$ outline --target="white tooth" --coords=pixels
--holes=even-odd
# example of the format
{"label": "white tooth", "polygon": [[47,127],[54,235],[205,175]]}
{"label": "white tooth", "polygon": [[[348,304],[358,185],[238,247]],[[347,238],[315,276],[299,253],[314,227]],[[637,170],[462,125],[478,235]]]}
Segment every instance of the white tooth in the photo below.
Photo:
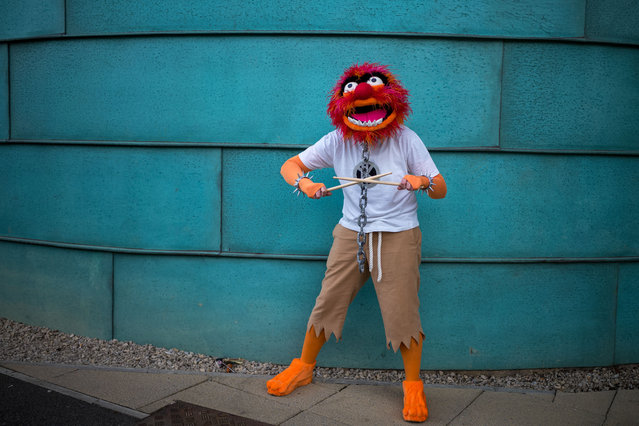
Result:
{"label": "white tooth", "polygon": [[358,126],[366,126],[366,124],[365,123],[351,117],[348,117],[349,121],[354,124]]}
{"label": "white tooth", "polygon": [[348,120],[352,123],[358,126],[365,127],[372,127],[380,125],[383,121],[383,118],[373,121],[361,121],[356,119],[352,117],[348,117]]}

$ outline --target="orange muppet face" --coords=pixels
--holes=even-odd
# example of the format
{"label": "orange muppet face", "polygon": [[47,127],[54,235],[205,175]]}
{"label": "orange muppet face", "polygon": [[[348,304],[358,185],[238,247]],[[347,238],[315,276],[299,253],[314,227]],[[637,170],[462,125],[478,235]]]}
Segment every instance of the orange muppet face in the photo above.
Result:
{"label": "orange muppet face", "polygon": [[410,111],[407,92],[385,65],[365,63],[361,65],[355,65],[347,69],[334,88],[331,97],[328,107],[328,113],[333,123],[341,132],[345,139],[353,139],[357,142],[364,142],[374,145],[395,134]]}

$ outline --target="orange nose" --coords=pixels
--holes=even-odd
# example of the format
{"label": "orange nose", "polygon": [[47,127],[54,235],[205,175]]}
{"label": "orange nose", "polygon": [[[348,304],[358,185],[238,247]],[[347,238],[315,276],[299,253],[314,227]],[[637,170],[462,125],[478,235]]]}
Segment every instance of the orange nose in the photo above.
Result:
{"label": "orange nose", "polygon": [[366,99],[370,98],[373,93],[373,88],[367,83],[362,83],[358,84],[354,92],[354,98],[357,99]]}

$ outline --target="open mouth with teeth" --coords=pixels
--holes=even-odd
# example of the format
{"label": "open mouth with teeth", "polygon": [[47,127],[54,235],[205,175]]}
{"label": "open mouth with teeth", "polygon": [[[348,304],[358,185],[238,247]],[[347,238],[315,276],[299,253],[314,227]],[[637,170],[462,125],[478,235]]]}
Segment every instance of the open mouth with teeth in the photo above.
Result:
{"label": "open mouth with teeth", "polygon": [[[391,108],[375,103],[356,101],[355,103],[355,107],[343,117],[344,123],[351,129],[359,131],[374,131],[386,127],[395,117],[395,113]],[[358,105],[356,104],[366,103],[366,105]]]}

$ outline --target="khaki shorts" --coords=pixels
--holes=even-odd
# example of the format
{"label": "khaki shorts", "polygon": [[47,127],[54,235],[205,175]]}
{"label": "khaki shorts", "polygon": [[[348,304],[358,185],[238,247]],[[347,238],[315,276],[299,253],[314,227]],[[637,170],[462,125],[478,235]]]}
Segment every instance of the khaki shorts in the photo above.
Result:
{"label": "khaki shorts", "polygon": [[[424,337],[420,321],[418,292],[420,284],[419,267],[421,259],[421,230],[417,227],[409,230],[398,232],[382,232],[382,247],[381,251],[382,271],[382,279],[378,281],[378,244],[379,234],[375,232],[367,235],[366,254],[369,262],[369,244],[368,239],[373,238],[373,263],[372,278],[379,303],[386,333],[387,347],[392,346],[396,352],[402,343],[409,348],[412,339],[418,340]],[[368,261],[365,273],[360,273],[356,258],[358,248],[357,233],[338,224],[333,231],[333,244],[327,262],[327,267],[321,290],[309,319],[307,330],[313,326],[318,336],[323,329],[327,339],[333,334],[340,340],[348,308],[360,289],[371,275],[368,269]]]}

